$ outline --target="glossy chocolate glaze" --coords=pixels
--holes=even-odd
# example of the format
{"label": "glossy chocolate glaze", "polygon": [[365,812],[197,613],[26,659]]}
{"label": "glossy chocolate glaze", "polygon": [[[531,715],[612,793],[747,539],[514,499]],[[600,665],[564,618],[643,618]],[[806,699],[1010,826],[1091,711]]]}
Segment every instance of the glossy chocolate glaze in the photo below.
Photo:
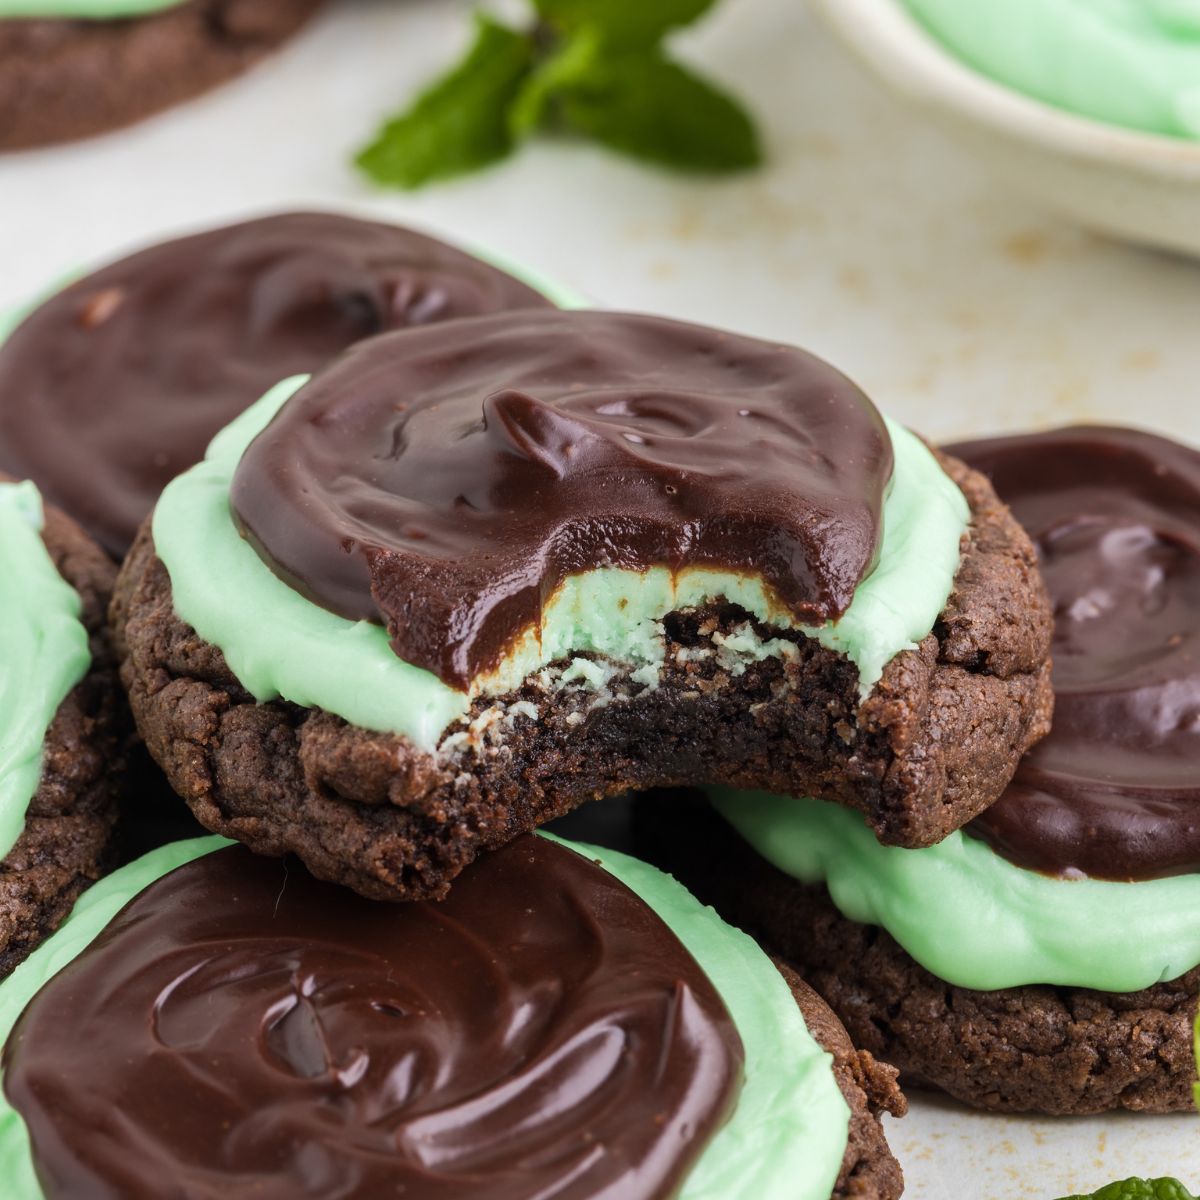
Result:
{"label": "glossy chocolate glaze", "polygon": [[735,1102],[743,1068],[741,1039],[712,984],[653,909],[593,862],[547,840],[527,835],[470,868],[445,902],[387,906],[236,847],[218,851],[163,877],[128,904],[99,939],[39,992],[5,1045],[5,1091],[29,1127],[37,1172],[48,1200],[159,1200],[166,1194],[252,1200],[369,1200],[402,1195],[426,1200],[620,1197],[629,1200],[670,1197]]}
{"label": "glossy chocolate glaze", "polygon": [[330,214],[294,213],[259,219],[156,245],[102,269],[60,292],[29,316],[0,349],[0,469],[35,480],[49,501],[66,510],[116,557],[122,557],[166,482],[199,460],[212,436],[275,383],[293,374],[310,372],[355,341],[383,331],[511,308],[549,305],[543,297],[504,273],[454,248],[404,229]]}
{"label": "glossy chocolate glaze", "polygon": [[1119,880],[1153,878],[1200,871],[1200,454],[1173,441],[1126,429],[1079,427],[1044,434],[987,440],[951,447],[948,451],[989,475],[1038,546],[1043,573],[1055,607],[1054,674],[1056,708],[1052,732],[1024,761],[1006,795],[967,829],[1017,864],[1044,872]]}
{"label": "glossy chocolate glaze", "polygon": [[537,623],[547,600],[566,576],[599,567],[709,566],[763,577],[786,610],[813,624],[842,614],[878,554],[882,501],[892,468],[891,446],[881,418],[864,395],[833,368],[797,349],[658,318],[607,312],[513,312],[378,338],[349,352],[302,389],[247,451],[235,476],[231,501],[240,526],[275,572],[315,602],[341,615],[386,624],[397,654],[459,688],[497,664],[519,634]]}

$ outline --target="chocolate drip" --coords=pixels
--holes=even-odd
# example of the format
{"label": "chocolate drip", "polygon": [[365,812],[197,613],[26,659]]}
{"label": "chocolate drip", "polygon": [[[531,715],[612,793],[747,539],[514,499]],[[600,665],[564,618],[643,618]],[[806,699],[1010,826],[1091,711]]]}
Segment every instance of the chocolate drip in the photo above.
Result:
{"label": "chocolate drip", "polygon": [[29,1127],[38,1176],[48,1200],[159,1200],[165,1194],[252,1200],[367,1200],[404,1195],[425,1200],[620,1197],[626,1200],[672,1196],[702,1149],[733,1108],[742,1070],[741,1041],[714,987],[656,913],[620,882],[574,851],[528,835],[470,868],[445,902],[389,905],[369,901],[237,846],[215,852],[169,874],[131,901],[93,945],[54,978],[29,1005],[5,1047],[5,1090]]}
{"label": "chocolate drip", "polygon": [[277,382],[293,374],[310,372],[353,343],[378,332],[515,307],[547,306],[549,302],[519,281],[447,245],[397,227],[327,214],[296,213],[274,216],[162,243],[102,269],[47,300],[0,348],[0,469],[35,480],[51,502],[65,509],[116,557],[122,557],[165,484],[200,459],[213,435]]}
{"label": "chocolate drip", "polygon": [[989,475],[1037,544],[1043,573],[1055,607],[1054,674],[1056,709],[1052,733],[1026,757],[1006,795],[967,829],[1018,865],[1050,873],[1120,880],[1147,879],[1200,871],[1200,453],[1160,437],[1125,429],[1078,427],[1045,434],[971,442],[948,450]]}
{"label": "chocolate drip", "polygon": [[782,605],[803,622],[819,623],[842,614],[878,554],[882,501],[893,463],[883,420],[857,388],[828,365],[796,349],[657,318],[598,312],[511,312],[381,337],[349,352],[299,392],[245,453],[231,489],[235,517],[268,565],[309,599],[341,615],[386,624],[398,655],[462,689],[499,662],[519,634],[538,623],[544,606],[564,577],[589,569],[706,566],[764,578]]}

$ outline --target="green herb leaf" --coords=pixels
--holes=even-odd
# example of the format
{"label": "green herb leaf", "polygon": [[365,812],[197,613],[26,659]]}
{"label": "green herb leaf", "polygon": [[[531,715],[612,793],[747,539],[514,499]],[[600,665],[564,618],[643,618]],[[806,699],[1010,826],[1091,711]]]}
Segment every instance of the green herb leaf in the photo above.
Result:
{"label": "green herb leaf", "polygon": [[513,137],[519,140],[541,127],[552,124],[553,103],[556,92],[590,76],[601,49],[600,41],[592,30],[583,30],[564,40],[557,50],[535,67],[526,78],[509,114],[510,127]]}
{"label": "green herb leaf", "polygon": [[659,41],[670,29],[690,24],[711,8],[715,0],[532,0],[543,21],[564,32],[571,33],[586,29],[595,30],[607,43],[629,47],[649,47]]}
{"label": "green herb leaf", "polygon": [[1152,1180],[1130,1178],[1104,1187],[1090,1196],[1076,1196],[1063,1198],[1065,1200],[1197,1200],[1179,1180],[1167,1178]]}
{"label": "green herb leaf", "polygon": [[596,139],[619,151],[681,169],[722,173],[748,168],[761,162],[761,152],[755,128],[744,110],[732,98],[676,62],[668,60],[656,50],[610,57],[595,55],[570,80],[561,80],[554,92],[555,110],[567,128]]}
{"label": "green herb leaf", "polygon": [[361,169],[379,183],[413,189],[432,181],[474,170],[507,156],[514,149],[514,132],[507,112],[521,90],[534,64],[535,44],[532,36],[517,32],[482,14],[476,14],[476,39],[461,62],[421,94],[407,111],[387,122],[356,160]]}

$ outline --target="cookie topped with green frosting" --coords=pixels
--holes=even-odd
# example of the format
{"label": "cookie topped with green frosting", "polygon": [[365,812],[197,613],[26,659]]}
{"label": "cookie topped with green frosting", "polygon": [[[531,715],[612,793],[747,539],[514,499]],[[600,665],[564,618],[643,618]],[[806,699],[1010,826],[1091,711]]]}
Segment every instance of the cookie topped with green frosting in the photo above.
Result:
{"label": "cookie topped with green frosting", "polygon": [[282,378],[320,366],[355,342],[382,332],[512,308],[550,306],[550,300],[512,276],[456,248],[407,229],[331,213],[296,212],[273,215],[158,243],[75,281],[29,314],[0,346],[0,469],[35,480],[51,501],[72,515],[117,559],[123,557],[166,482],[201,459],[210,438]]}
{"label": "cookie topped with green frosting", "polygon": [[[983,814],[936,846],[904,852],[882,848],[854,816],[819,800],[710,788],[716,817],[674,822],[696,840],[680,876],[731,918],[761,934],[816,980],[824,993],[878,1054],[969,1103],[994,1110],[1060,1113],[1191,1110],[1195,1072],[1192,1026],[1200,999],[1200,934],[1193,919],[1200,897],[1196,818],[1200,769],[1198,639],[1200,635],[1200,453],[1168,438],[1128,428],[1082,426],[961,443],[950,450],[989,476],[1033,538],[1055,613],[1053,650],[1056,708],[1052,731],[1022,761],[1009,787]],[[671,838],[654,859],[675,868]],[[727,865],[708,885],[716,860]]]}
{"label": "cookie topped with green frosting", "polygon": [[12,969],[61,921],[77,896],[108,864],[116,813],[116,787],[120,772],[120,746],[126,723],[106,631],[105,614],[116,571],[105,555],[60,513],[45,509],[34,485],[0,476],[0,755],[0,976]]}
{"label": "cookie topped with green frosting", "polygon": [[1048,722],[1048,610],[1029,542],[984,481],[884,417],[846,377],[798,349],[677,322],[621,314],[531,309],[393,333],[365,342],[310,380],[286,380],[215,438],[204,461],[168,486],[124,568],[114,613],[132,705],[148,747],[203,824],[271,855],[293,849],[316,874],[381,898],[438,896],[475,856],[591,800],[650,785],[725,782],[824,795],[864,812],[885,841],[921,846],[941,839],[991,802]]}
{"label": "cookie topped with green frosting", "polygon": [[632,1200],[817,1200],[855,1194],[897,1197],[901,1179],[870,1105],[904,1111],[890,1073],[856,1054],[830,1014],[797,979],[782,976],[762,952],[660,872],[624,855],[527,836],[475,865],[444,904],[380,905],[214,838],[169,845],[124,868],[85,898],[65,926],[0,992],[4,1100],[0,1104],[0,1150],[21,1200],[69,1200],[109,1192],[130,1198],[158,1196],[167,1176],[184,1188],[238,1197],[373,1197],[398,1185],[423,1196],[527,1197],[538,1188],[580,1200],[617,1193]]}

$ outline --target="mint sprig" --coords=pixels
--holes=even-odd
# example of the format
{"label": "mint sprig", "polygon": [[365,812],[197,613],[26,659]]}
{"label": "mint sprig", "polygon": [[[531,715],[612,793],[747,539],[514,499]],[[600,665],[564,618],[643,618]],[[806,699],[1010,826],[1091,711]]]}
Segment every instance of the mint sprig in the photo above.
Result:
{"label": "mint sprig", "polygon": [[529,39],[482,14],[476,14],[476,39],[460,63],[420,95],[407,111],[385,123],[373,142],[356,158],[359,166],[378,182],[414,189],[427,182],[480,168],[505,157],[514,147],[514,138],[507,114],[524,87],[534,60],[534,47]]}
{"label": "mint sprig", "polygon": [[377,183],[411,189],[489,165],[507,156],[525,139],[541,131],[592,138],[616,151],[678,169],[716,173],[745,169],[762,160],[754,123],[735,99],[669,55],[661,41],[667,33],[702,16],[716,0],[531,0],[536,16],[528,29],[516,29],[477,13],[475,39],[462,60],[419,95],[409,108],[383,125],[372,143],[357,156],[358,165]]}
{"label": "mint sprig", "polygon": [[1063,1200],[1197,1200],[1187,1188],[1176,1179],[1166,1178],[1151,1180],[1131,1178],[1107,1185],[1089,1196],[1075,1196],[1063,1198]]}

